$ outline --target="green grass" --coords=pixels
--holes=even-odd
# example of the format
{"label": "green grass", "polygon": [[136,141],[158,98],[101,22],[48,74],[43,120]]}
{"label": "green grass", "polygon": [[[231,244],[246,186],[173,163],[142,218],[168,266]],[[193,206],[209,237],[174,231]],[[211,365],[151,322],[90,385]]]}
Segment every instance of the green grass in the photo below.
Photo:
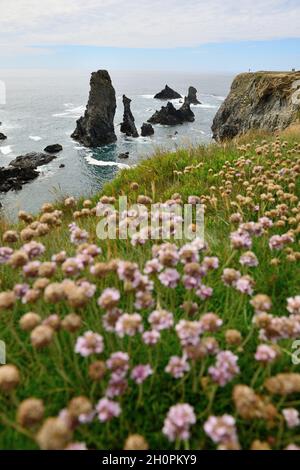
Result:
{"label": "green grass", "polygon": [[[243,274],[250,274],[255,280],[255,293],[264,293],[271,297],[273,305],[271,313],[275,315],[287,315],[286,298],[299,294],[299,261],[289,262],[285,249],[274,254],[268,247],[269,236],[290,230],[288,223],[282,228],[272,227],[270,233],[254,240],[253,249],[259,260],[259,266],[255,268],[242,267],[239,263],[240,252],[231,248],[228,236],[237,227],[229,222],[229,215],[239,210],[246,221],[254,220],[284,201],[272,191],[275,201],[265,202],[260,200],[260,195],[267,192],[265,181],[263,187],[254,186],[251,195],[253,202],[261,205],[258,215],[248,205],[240,206],[237,195],[246,195],[246,188],[243,182],[251,177],[248,166],[241,177],[232,177],[232,193],[225,198],[221,188],[225,182],[224,175],[219,174],[225,165],[237,169],[237,159],[242,155],[253,160],[252,165],[262,165],[266,175],[276,160],[290,159],[290,167],[300,158],[299,150],[291,151],[300,140],[298,136],[290,135],[282,149],[282,157],[275,157],[271,151],[264,155],[256,155],[255,148],[262,139],[258,136],[244,139],[250,144],[244,151],[234,144],[183,149],[173,153],[160,153],[129,170],[124,170],[96,196],[92,198],[93,207],[102,195],[113,196],[127,195],[129,203],[135,203],[139,193],[149,196],[156,202],[164,202],[178,192],[185,203],[190,195],[206,196],[205,237],[209,247],[206,255],[219,257],[220,267],[205,277],[204,283],[214,289],[212,298],[202,302],[193,292],[185,290],[181,283],[176,289],[166,289],[156,278],[153,298],[164,308],[172,312],[176,322],[186,316],[180,306],[186,299],[198,302],[199,310],[193,319],[198,319],[204,312],[216,312],[223,320],[223,327],[215,335],[222,349],[229,349],[238,354],[241,373],[222,389],[209,382],[204,388],[202,378],[208,376],[207,369],[215,361],[214,357],[207,357],[196,363],[183,379],[173,379],[164,370],[171,355],[181,355],[181,347],[174,329],[162,332],[161,341],[151,349],[143,344],[140,335],[123,339],[104,331],[101,319],[103,312],[97,304],[97,299],[105,287],[116,287],[122,292],[120,308],[129,313],[134,312],[134,294],[124,292],[123,283],[113,274],[102,280],[96,279],[86,269],[81,275],[97,285],[97,291],[86,307],[78,310],[84,322],[80,331],[73,334],[60,330],[52,343],[42,351],[35,351],[30,342],[30,334],[21,330],[18,323],[24,312],[35,311],[44,318],[56,312],[61,318],[74,310],[64,301],[54,304],[46,303],[42,296],[33,306],[17,302],[13,309],[0,311],[0,339],[5,341],[7,349],[7,362],[18,367],[21,377],[20,385],[10,394],[0,393],[0,449],[38,449],[33,432],[21,428],[16,422],[16,411],[20,402],[29,396],[43,399],[46,409],[46,417],[55,416],[66,406],[71,398],[81,395],[89,397],[94,405],[103,396],[109,377],[108,373],[101,383],[93,383],[88,376],[88,365],[96,359],[107,359],[112,352],[121,350],[129,353],[131,366],[149,362],[156,373],[144,383],[142,400],[138,401],[138,386],[130,380],[126,394],[116,399],[122,407],[121,417],[104,424],[95,419],[92,424],[79,426],[75,431],[73,441],[84,441],[90,449],[122,449],[128,435],[136,433],[143,435],[152,449],[171,449],[175,447],[161,432],[166,414],[171,406],[184,401],[194,407],[198,420],[191,430],[190,449],[211,449],[216,447],[203,430],[203,424],[210,415],[232,414],[235,418],[241,447],[248,450],[255,439],[266,440],[272,437],[272,448],[280,449],[292,442],[300,445],[300,434],[298,429],[288,430],[279,417],[272,423],[261,420],[246,421],[237,415],[232,398],[233,386],[238,383],[250,385],[259,367],[253,357],[258,343],[258,331],[252,325],[253,309],[250,304],[250,298],[223,284],[220,278],[224,267],[239,269]],[[98,261],[106,261],[116,258],[138,262],[140,270],[151,256],[152,241],[148,241],[145,245],[133,247],[128,240],[101,241],[96,238],[97,217],[93,215],[76,219],[76,224],[90,232],[90,242],[98,244],[103,249]],[[72,220],[72,210],[58,204],[63,213],[61,226],[52,228],[50,233],[38,240],[47,248],[40,261],[49,260],[54,253],[65,250],[70,257],[75,254],[76,247],[70,243],[68,225]],[[299,371],[299,366],[292,365],[290,356],[292,339],[279,342],[282,352],[281,358],[261,371],[254,385],[256,392],[268,396],[263,384],[267,377],[283,371]],[[73,352],[76,338],[89,329],[104,335],[105,351],[98,357],[84,358]],[[1,265],[1,291],[11,290],[15,284],[25,281],[20,270],[14,270],[9,266]],[[226,345],[224,333],[229,328],[240,330],[245,344],[242,349]],[[275,396],[269,397],[279,411],[292,405],[299,408],[300,396],[296,394],[282,398]],[[299,235],[297,232],[291,250],[297,253],[299,249]],[[296,174],[294,194],[300,196],[299,174]],[[141,310],[146,330],[148,315],[153,309]],[[299,209],[298,202],[288,203],[288,217],[294,207]],[[285,193],[289,191],[287,177],[280,182]],[[276,256],[281,261],[278,266],[271,265],[270,260]],[[2,221],[1,234],[9,228],[8,221]],[[53,280],[61,281],[64,275],[58,270]],[[186,166],[203,165],[184,174]],[[26,226],[23,221],[13,227],[19,231]],[[134,192],[131,188],[132,182],[137,182],[140,188]],[[84,200],[79,200],[76,209],[80,211]],[[10,246],[16,249],[22,246],[22,241]],[[273,137],[266,137],[266,141],[271,145]]]}

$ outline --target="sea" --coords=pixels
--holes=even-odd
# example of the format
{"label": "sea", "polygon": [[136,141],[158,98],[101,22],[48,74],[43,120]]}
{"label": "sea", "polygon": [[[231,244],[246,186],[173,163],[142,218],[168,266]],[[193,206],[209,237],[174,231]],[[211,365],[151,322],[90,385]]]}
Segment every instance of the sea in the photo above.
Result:
{"label": "sea", "polygon": [[[114,178],[121,169],[132,167],[144,158],[150,158],[158,150],[175,150],[179,147],[211,142],[211,125],[214,116],[228,93],[233,75],[174,72],[124,71],[109,71],[117,95],[117,109],[115,119],[115,128],[118,139],[116,143],[92,150],[82,146],[70,137],[76,126],[76,121],[84,112],[88,97],[89,90],[90,70],[0,70],[0,131],[9,137],[4,141],[0,141],[0,167],[6,166],[16,157],[33,151],[40,152],[48,145],[58,143],[62,145],[63,149],[52,162],[39,168],[39,177],[23,186],[22,190],[0,193],[1,213],[12,220],[21,209],[36,213],[43,203],[59,200],[66,196],[91,196],[101,189],[106,182]],[[165,103],[153,98],[155,94],[163,89],[166,84],[185,96],[190,85],[196,87],[201,104],[192,107],[195,117],[195,122],[173,127],[156,125],[154,136],[148,137],[129,138],[120,133],[123,112],[122,97],[123,93],[132,99],[131,108],[139,131],[142,124]],[[129,151],[129,159],[121,159],[118,155]],[[178,99],[172,102],[177,108],[181,105]]]}

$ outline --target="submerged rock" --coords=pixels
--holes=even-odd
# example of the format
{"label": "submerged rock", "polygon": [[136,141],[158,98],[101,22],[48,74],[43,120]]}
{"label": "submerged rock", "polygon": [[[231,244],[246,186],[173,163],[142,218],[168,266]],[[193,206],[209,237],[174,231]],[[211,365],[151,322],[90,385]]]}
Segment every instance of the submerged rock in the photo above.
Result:
{"label": "submerged rock", "polygon": [[154,97],[155,99],[168,100],[179,99],[183,97],[179,94],[179,93],[172,89],[167,85],[166,85],[164,89],[160,92],[155,95]]}
{"label": "submerged rock", "polygon": [[18,190],[22,189],[23,184],[25,184],[34,179],[38,177],[39,172],[34,169],[30,168],[26,168],[12,167],[13,166],[5,168],[0,168],[0,192],[7,192],[10,190]]}
{"label": "submerged rock", "polygon": [[44,151],[48,153],[57,153],[63,150],[63,147],[59,144],[54,144],[50,145],[47,145],[49,146],[45,147]]}
{"label": "submerged rock", "polygon": [[246,73],[238,75],[233,82],[228,96],[215,116],[212,127],[213,135],[215,139],[220,141],[244,134],[253,129],[259,129],[271,132],[278,130],[282,130],[299,120],[300,114],[300,72],[258,72],[256,73]]}
{"label": "submerged rock", "polygon": [[124,152],[126,153],[120,153],[118,156],[119,159],[125,159],[129,158],[129,152]]}
{"label": "submerged rock", "polygon": [[24,169],[35,169],[39,166],[45,165],[51,161],[56,158],[56,156],[43,153],[32,152],[24,155],[19,156],[9,163],[9,166],[12,167]]}
{"label": "submerged rock", "polygon": [[142,127],[141,128],[141,134],[143,137],[150,136],[154,134],[154,130],[153,126],[149,123],[143,123]]}
{"label": "submerged rock", "polygon": [[103,145],[109,144],[115,142],[117,139],[114,129],[114,119],[116,108],[116,98],[114,89],[109,75],[106,70],[100,70],[91,74],[90,91],[87,105],[84,116],[77,121],[77,126],[71,137],[83,144],[85,146],[94,148]]}
{"label": "submerged rock", "polygon": [[197,89],[195,87],[191,86],[190,85],[188,92],[188,94],[187,99],[190,105],[192,104],[196,105],[201,103],[197,98]]}
{"label": "submerged rock", "polygon": [[7,136],[0,132],[0,140],[6,140],[7,138]]}
{"label": "submerged rock", "polygon": [[173,125],[177,125],[182,124],[185,122],[190,122],[194,121],[194,113],[191,111],[190,106],[186,99],[185,99],[184,103],[180,109],[176,109],[171,102],[168,102],[167,105],[162,107],[160,111],[156,111],[153,115],[148,121],[148,123],[155,124],[168,125],[172,126]]}
{"label": "submerged rock", "polygon": [[131,110],[130,104],[132,100],[123,95],[123,102],[124,108],[123,121],[120,128],[121,132],[131,137],[139,137],[139,135],[135,125],[135,120]]}

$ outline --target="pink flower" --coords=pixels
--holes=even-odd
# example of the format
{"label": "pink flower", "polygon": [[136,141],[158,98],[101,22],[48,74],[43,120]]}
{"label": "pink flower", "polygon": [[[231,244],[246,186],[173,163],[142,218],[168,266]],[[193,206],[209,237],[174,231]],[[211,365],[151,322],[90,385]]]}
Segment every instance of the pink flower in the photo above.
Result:
{"label": "pink flower", "polygon": [[66,448],[63,450],[72,451],[79,451],[88,450],[86,444],[87,443],[81,442],[73,442],[69,444],[68,444]]}
{"label": "pink flower", "polygon": [[259,217],[259,222],[264,229],[271,228],[273,225],[273,221],[269,218],[265,216],[264,216],[260,218]]}
{"label": "pink flower", "polygon": [[40,261],[32,261],[23,266],[23,270],[24,274],[28,277],[34,277],[38,276],[38,271],[41,264]]}
{"label": "pink flower", "polygon": [[155,345],[160,339],[160,335],[159,331],[155,330],[151,330],[144,332],[142,336],[143,342],[148,345]]}
{"label": "pink flower", "polygon": [[286,422],[287,426],[291,429],[299,426],[300,424],[299,411],[294,408],[287,408],[282,410],[282,413]]}
{"label": "pink flower", "polygon": [[216,362],[215,366],[209,367],[208,371],[213,381],[219,385],[223,387],[233,379],[235,375],[239,374],[240,370],[237,364],[238,356],[234,355],[231,351],[222,351],[217,354],[216,358]]}
{"label": "pink flower", "polygon": [[168,365],[166,366],[165,371],[171,375],[175,378],[180,378],[184,376],[185,372],[187,372],[191,369],[185,357],[172,356],[169,361]]}
{"label": "pink flower", "polygon": [[22,298],[30,288],[31,287],[27,284],[25,283],[23,284],[16,284],[13,289],[14,292],[17,298]]}
{"label": "pink flower", "polygon": [[116,323],[115,330],[118,336],[123,337],[126,335],[130,336],[134,336],[136,334],[140,332],[140,334],[143,330],[142,318],[140,314],[136,313],[131,314],[125,313],[119,317],[119,318]]}
{"label": "pink flower", "polygon": [[121,413],[121,408],[119,404],[118,403],[108,399],[109,398],[103,398],[102,397],[96,406],[96,410],[98,415],[98,418],[100,422],[104,422],[109,421],[115,417],[118,417]]}
{"label": "pink flower", "polygon": [[109,358],[106,362],[107,368],[111,370],[115,376],[122,377],[124,377],[129,369],[129,356],[127,353],[120,351],[111,354]]}
{"label": "pink flower", "polygon": [[287,310],[292,314],[300,314],[300,295],[296,295],[298,296],[288,298],[287,301]]}
{"label": "pink flower", "polygon": [[269,246],[271,250],[280,250],[286,245],[294,242],[294,237],[287,233],[286,234],[280,235],[276,235],[272,236],[269,240]]}
{"label": "pink flower", "polygon": [[12,249],[9,247],[0,247],[0,264],[6,264],[9,260],[11,256],[13,253],[13,249]]}
{"label": "pink flower", "polygon": [[252,240],[248,233],[248,232],[240,230],[231,233],[230,236],[231,246],[236,249],[245,248],[251,248],[252,244]]}
{"label": "pink flower", "polygon": [[182,319],[178,323],[175,328],[177,335],[180,340],[182,346],[193,345],[197,345],[199,342],[199,338],[202,331],[201,323],[198,321],[190,321]]}
{"label": "pink flower", "polygon": [[239,261],[241,265],[250,267],[254,267],[258,266],[259,263],[257,258],[256,256],[253,252],[249,251],[247,252],[246,252],[240,257]]}
{"label": "pink flower", "polygon": [[200,284],[200,285],[196,291],[196,295],[203,300],[205,300],[211,297],[213,293],[213,289],[210,287],[203,285],[205,284]]}
{"label": "pink flower", "polygon": [[126,391],[128,386],[128,381],[123,377],[113,374],[109,381],[105,394],[108,398],[112,398],[123,395]]}
{"label": "pink flower", "polygon": [[186,403],[183,404],[179,404],[172,406],[169,410],[166,418],[164,424],[162,432],[171,442],[178,439],[183,440],[188,440],[190,436],[190,426],[196,423],[196,416],[194,410],[192,406]]}
{"label": "pink flower", "polygon": [[85,280],[81,280],[77,282],[77,285],[83,288],[84,292],[84,294],[87,296],[85,297],[91,298],[93,297],[96,291],[96,285],[89,282]]}
{"label": "pink flower", "polygon": [[163,272],[158,276],[158,277],[161,283],[165,286],[169,288],[175,288],[177,285],[180,278],[180,276],[176,269],[168,268]]}
{"label": "pink flower", "polygon": [[80,229],[75,223],[73,223],[69,225],[70,234],[71,232],[70,239],[71,243],[76,244],[74,245],[79,245],[88,241],[89,235],[87,231],[85,230]]}
{"label": "pink flower", "polygon": [[98,300],[98,304],[101,308],[106,309],[111,309],[115,307],[118,303],[120,299],[120,293],[117,289],[113,288],[106,288],[102,293]]}
{"label": "pink flower", "polygon": [[148,377],[153,374],[153,371],[150,365],[151,364],[144,364],[146,365],[140,364],[133,368],[132,372],[131,373],[131,378],[138,384],[142,384],[146,379]]}
{"label": "pink flower", "polygon": [[225,414],[223,416],[219,417],[214,416],[210,416],[204,425],[204,430],[209,437],[217,444],[228,444],[237,442],[237,434],[235,424],[235,419],[231,415]]}
{"label": "pink flower", "polygon": [[42,244],[35,241],[31,241],[31,242],[24,244],[22,248],[26,253],[30,259],[32,259],[39,256],[45,252],[45,246]]}
{"label": "pink flower", "polygon": [[92,354],[99,354],[103,351],[104,347],[103,338],[102,336],[92,331],[86,331],[83,336],[78,337],[76,343],[75,348],[75,352],[79,354],[84,357],[86,357]]}
{"label": "pink flower", "polygon": [[274,361],[278,357],[278,353],[275,349],[275,348],[266,344],[259,344],[257,348],[255,355],[255,359],[259,362],[266,363],[270,363]]}
{"label": "pink flower", "polygon": [[160,272],[163,268],[163,267],[156,257],[146,262],[144,270],[145,275],[146,274],[155,274]]}
{"label": "pink flower", "polygon": [[253,291],[253,280],[248,276],[242,276],[236,281],[235,286],[235,288],[243,294],[252,295]]}
{"label": "pink flower", "polygon": [[165,310],[156,310],[151,313],[148,318],[148,320],[153,330],[158,330],[158,331],[171,328],[173,326],[174,322],[173,315],[172,313]]}

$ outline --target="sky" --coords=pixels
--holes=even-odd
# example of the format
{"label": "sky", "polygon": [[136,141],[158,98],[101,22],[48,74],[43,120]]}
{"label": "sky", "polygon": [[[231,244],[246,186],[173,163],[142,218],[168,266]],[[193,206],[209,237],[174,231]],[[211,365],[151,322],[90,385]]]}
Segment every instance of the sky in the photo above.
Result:
{"label": "sky", "polygon": [[292,68],[300,69],[300,0],[112,0],[0,0],[1,9],[0,26],[0,67],[5,68],[102,68],[134,70],[185,70],[199,72],[232,72],[248,70],[288,70]]}

